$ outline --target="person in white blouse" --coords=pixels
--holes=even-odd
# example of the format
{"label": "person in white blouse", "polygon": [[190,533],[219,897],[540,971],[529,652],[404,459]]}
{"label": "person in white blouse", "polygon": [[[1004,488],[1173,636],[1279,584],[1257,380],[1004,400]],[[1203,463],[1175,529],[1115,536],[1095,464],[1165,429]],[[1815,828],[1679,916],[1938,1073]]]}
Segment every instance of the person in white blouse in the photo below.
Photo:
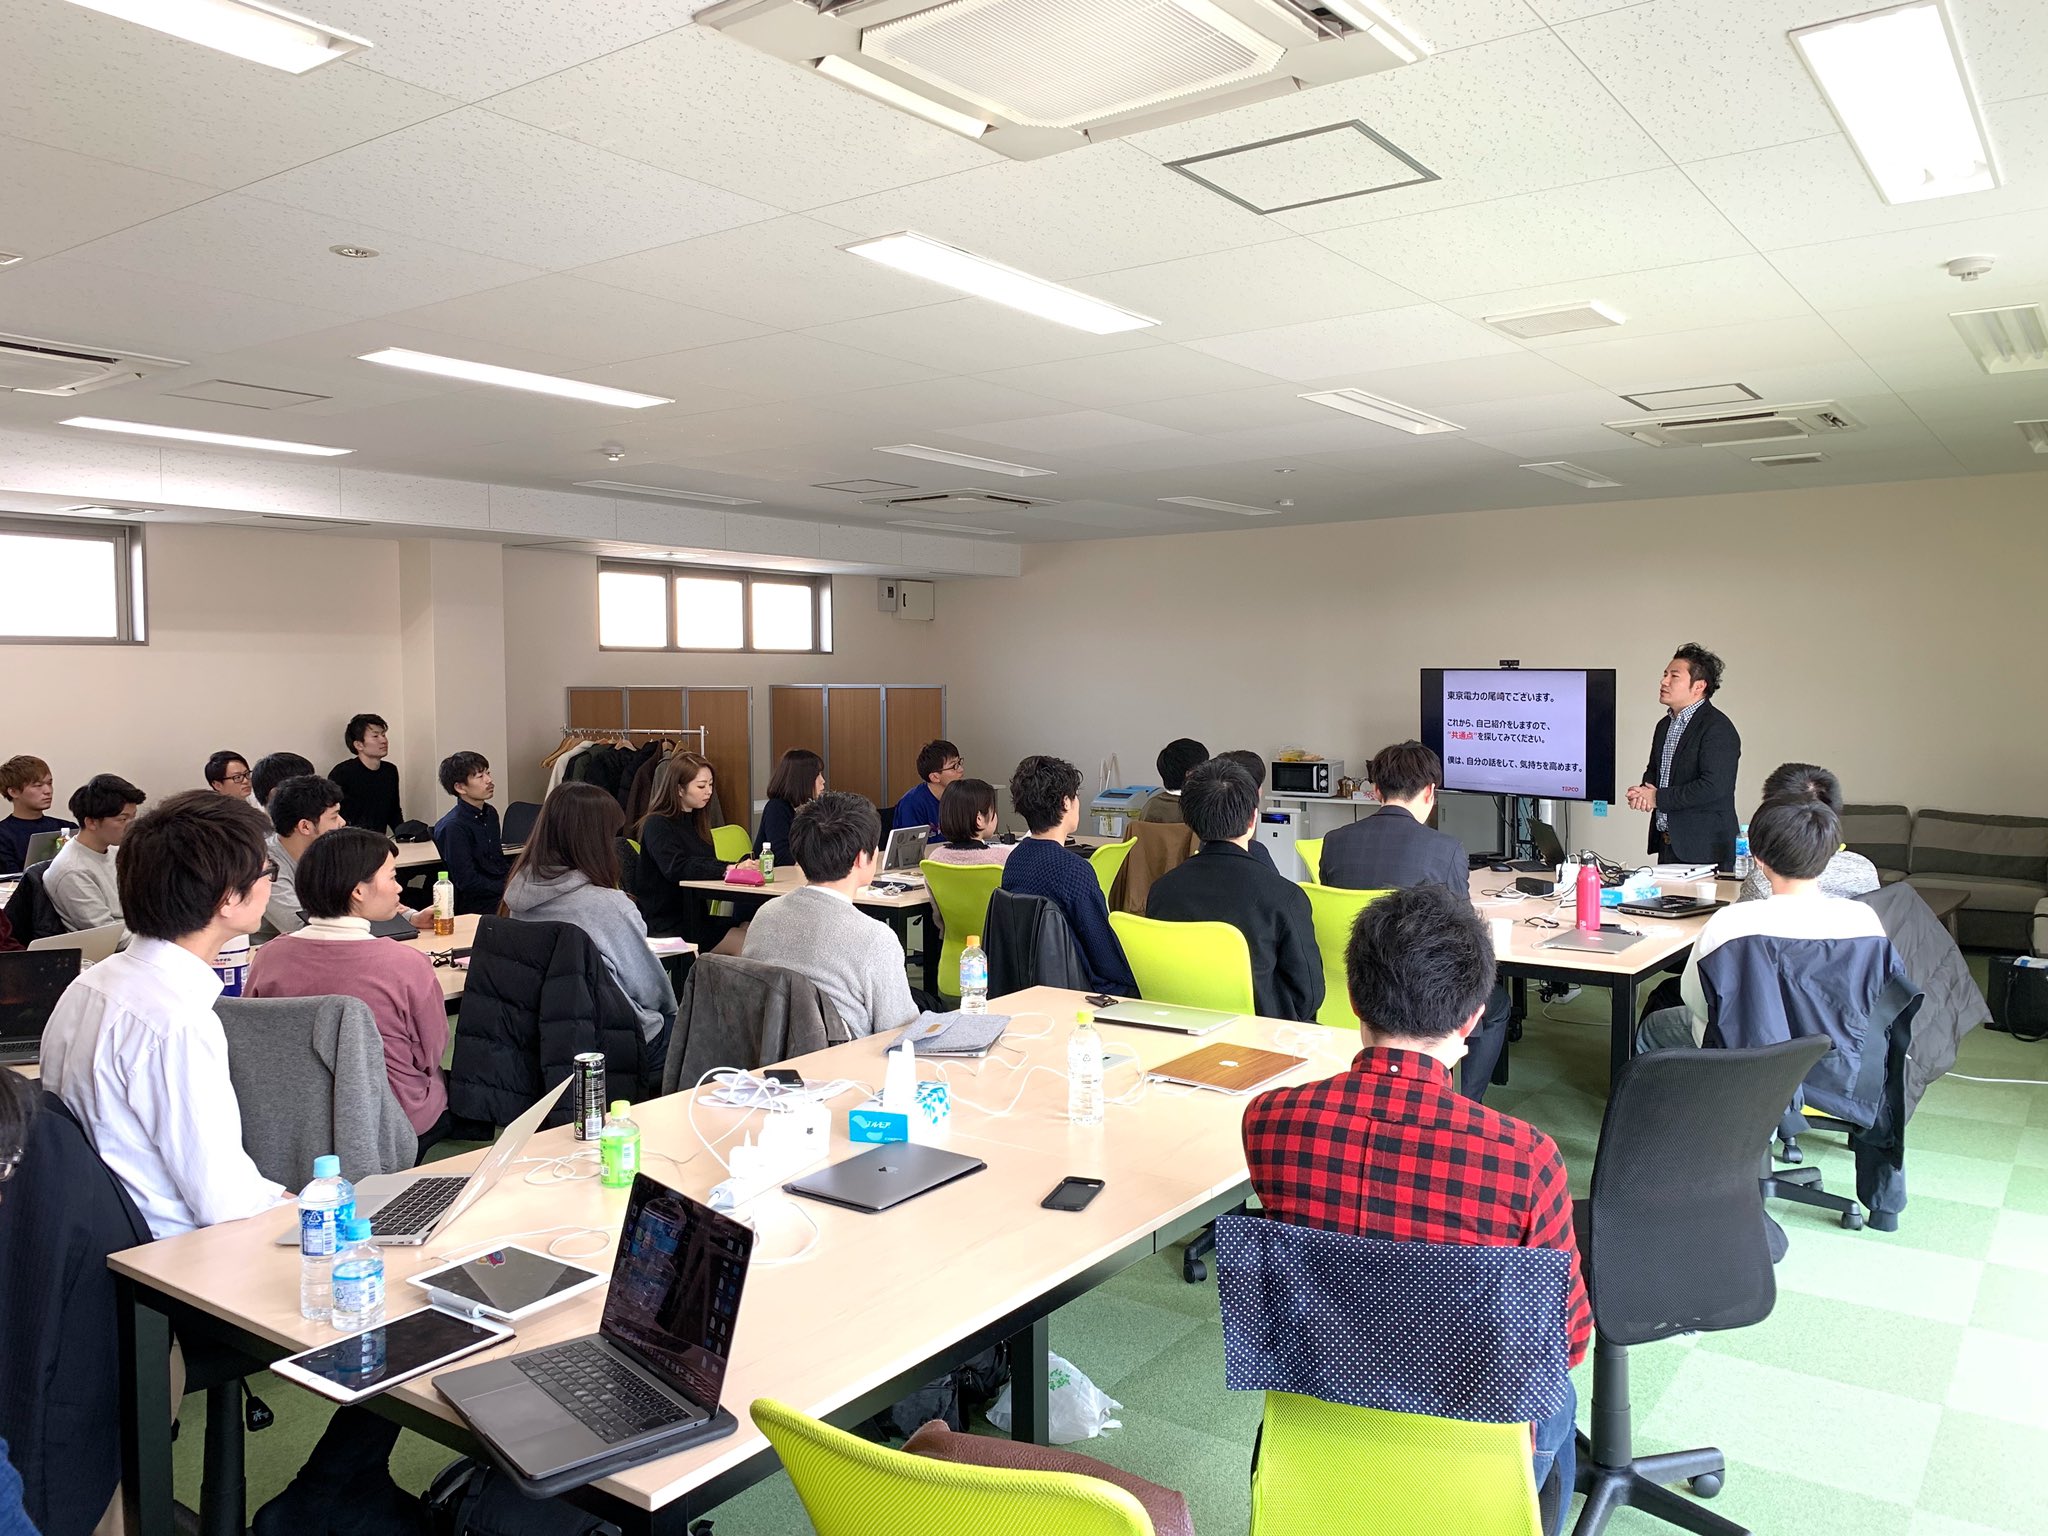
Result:
{"label": "person in white blouse", "polygon": [[229,1072],[226,1039],[213,1008],[222,986],[210,963],[229,939],[257,931],[269,898],[273,869],[265,847],[266,817],[247,801],[195,789],[172,797],[128,827],[118,868],[122,916],[133,936],[127,950],[88,969],[64,992],[45,1030],[41,1050],[42,1082],[74,1111],[103,1161],[127,1189],[156,1239],[260,1213],[289,1198],[291,1193],[262,1175],[242,1147],[241,1113]]}

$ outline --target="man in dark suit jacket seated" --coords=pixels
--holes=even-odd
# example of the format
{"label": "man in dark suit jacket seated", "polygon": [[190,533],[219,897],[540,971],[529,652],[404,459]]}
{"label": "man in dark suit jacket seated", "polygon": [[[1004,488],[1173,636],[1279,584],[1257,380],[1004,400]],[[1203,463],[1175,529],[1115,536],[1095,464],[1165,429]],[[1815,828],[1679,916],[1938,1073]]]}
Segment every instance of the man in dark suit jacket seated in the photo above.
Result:
{"label": "man in dark suit jacket seated", "polygon": [[[1383,749],[1371,762],[1367,774],[1382,808],[1370,817],[1332,831],[1325,840],[1320,867],[1321,884],[1348,889],[1402,889],[1429,884],[1440,885],[1470,903],[1469,862],[1460,840],[1428,826],[1443,779],[1441,759],[1420,741],[1411,740]],[[1476,1101],[1482,1100],[1505,1041],[1510,1005],[1505,987],[1494,986],[1484,1020],[1470,1036],[1460,1070],[1460,1092]]]}
{"label": "man in dark suit jacket seated", "polygon": [[1250,950],[1255,1005],[1259,1015],[1313,1023],[1324,998],[1324,977],[1309,900],[1299,886],[1256,857],[1249,847],[1257,824],[1260,793],[1249,775],[1236,763],[1220,757],[1197,766],[1185,779],[1180,805],[1187,825],[1203,841],[1197,854],[1161,876],[1149,892],[1146,916],[1165,921],[1221,921],[1241,931]]}

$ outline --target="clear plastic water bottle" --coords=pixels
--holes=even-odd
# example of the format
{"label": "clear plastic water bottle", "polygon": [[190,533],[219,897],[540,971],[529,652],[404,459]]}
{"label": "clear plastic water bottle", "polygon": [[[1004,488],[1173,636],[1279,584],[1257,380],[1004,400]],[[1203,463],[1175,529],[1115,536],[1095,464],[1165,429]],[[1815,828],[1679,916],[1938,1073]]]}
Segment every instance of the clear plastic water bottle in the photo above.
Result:
{"label": "clear plastic water bottle", "polygon": [[456,894],[454,885],[448,871],[441,870],[433,887],[434,934],[438,937],[448,937],[453,935],[455,928],[455,916]]}
{"label": "clear plastic water bottle", "polygon": [[1102,1039],[1094,1024],[1092,1014],[1083,1011],[1076,1014],[1076,1023],[1068,1041],[1068,1119],[1079,1126],[1100,1124],[1104,1115],[1104,1049]]}
{"label": "clear plastic water bottle", "polygon": [[385,1263],[381,1252],[371,1240],[372,1232],[370,1221],[352,1218],[342,1224],[343,1249],[334,1262],[331,1319],[336,1330],[346,1333],[358,1333],[381,1326],[385,1319]]}
{"label": "clear plastic water bottle", "polygon": [[1738,879],[1747,879],[1753,868],[1753,860],[1750,848],[1748,823],[1744,823],[1740,826],[1735,848],[1734,872]]}
{"label": "clear plastic water bottle", "polygon": [[641,1130],[628,1116],[630,1105],[625,1099],[611,1102],[610,1113],[602,1127],[599,1143],[602,1188],[630,1188],[640,1168]]}
{"label": "clear plastic water bottle", "polygon": [[989,971],[987,954],[978,935],[968,935],[959,963],[959,993],[962,1011],[971,1014],[984,1014],[987,1010],[988,978]]}
{"label": "clear plastic water bottle", "polygon": [[332,1265],[341,1245],[341,1223],[354,1219],[354,1188],[341,1174],[339,1157],[328,1155],[315,1159],[312,1180],[300,1192],[298,1203],[301,1261],[300,1305],[302,1317],[311,1320],[327,1320],[332,1310]]}
{"label": "clear plastic water bottle", "polygon": [[775,868],[775,855],[771,844],[765,841],[760,846],[758,859],[760,872],[765,882],[772,882]]}

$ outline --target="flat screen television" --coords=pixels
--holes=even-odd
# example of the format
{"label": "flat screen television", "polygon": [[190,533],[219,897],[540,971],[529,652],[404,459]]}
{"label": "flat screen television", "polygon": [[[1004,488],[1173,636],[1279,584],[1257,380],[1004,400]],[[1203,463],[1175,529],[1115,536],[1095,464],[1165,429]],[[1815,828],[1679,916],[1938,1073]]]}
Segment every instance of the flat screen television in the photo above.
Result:
{"label": "flat screen television", "polygon": [[1440,755],[1447,790],[1579,801],[1612,801],[1615,797],[1615,669],[1425,669],[1421,671],[1421,740]]}

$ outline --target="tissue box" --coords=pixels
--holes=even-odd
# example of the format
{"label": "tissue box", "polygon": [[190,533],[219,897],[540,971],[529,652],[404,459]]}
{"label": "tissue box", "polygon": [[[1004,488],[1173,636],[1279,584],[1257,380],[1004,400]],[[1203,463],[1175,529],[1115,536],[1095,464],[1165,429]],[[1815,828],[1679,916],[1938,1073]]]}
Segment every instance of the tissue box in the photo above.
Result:
{"label": "tissue box", "polygon": [[857,1143],[893,1143],[910,1141],[922,1144],[935,1144],[944,1138],[950,1123],[950,1100],[947,1086],[944,1082],[926,1081],[918,1084],[914,1107],[909,1113],[887,1110],[878,1096],[849,1111],[848,1138]]}

